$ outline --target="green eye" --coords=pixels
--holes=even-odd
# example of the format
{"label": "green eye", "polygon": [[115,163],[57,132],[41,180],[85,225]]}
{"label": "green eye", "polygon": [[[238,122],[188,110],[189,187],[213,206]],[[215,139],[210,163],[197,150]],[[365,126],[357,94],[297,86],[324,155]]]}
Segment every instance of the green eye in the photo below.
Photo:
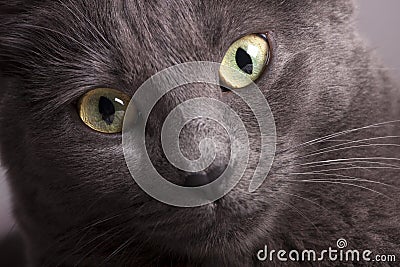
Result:
{"label": "green eye", "polygon": [[266,36],[258,34],[250,34],[238,40],[232,44],[226,53],[221,64],[223,64],[219,72],[221,80],[224,84],[230,88],[235,89],[243,88],[255,81],[261,76],[269,60],[270,48]]}
{"label": "green eye", "polygon": [[90,91],[81,97],[78,106],[80,117],[85,124],[96,131],[109,134],[122,132],[122,128],[125,112],[130,101],[130,97],[118,90],[106,88],[98,88]]}

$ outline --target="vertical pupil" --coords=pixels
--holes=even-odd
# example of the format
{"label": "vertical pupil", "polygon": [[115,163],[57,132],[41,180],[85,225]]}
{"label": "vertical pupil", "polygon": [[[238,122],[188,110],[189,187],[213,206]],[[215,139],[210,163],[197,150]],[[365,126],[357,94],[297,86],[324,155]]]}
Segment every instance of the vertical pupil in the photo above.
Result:
{"label": "vertical pupil", "polygon": [[101,96],[99,100],[99,112],[102,116],[102,119],[109,125],[110,125],[114,122],[115,107],[112,101],[107,98],[103,96]]}
{"label": "vertical pupil", "polygon": [[243,49],[242,48],[238,48],[235,58],[237,64],[242,71],[250,75],[253,73],[253,63],[251,58],[249,54]]}

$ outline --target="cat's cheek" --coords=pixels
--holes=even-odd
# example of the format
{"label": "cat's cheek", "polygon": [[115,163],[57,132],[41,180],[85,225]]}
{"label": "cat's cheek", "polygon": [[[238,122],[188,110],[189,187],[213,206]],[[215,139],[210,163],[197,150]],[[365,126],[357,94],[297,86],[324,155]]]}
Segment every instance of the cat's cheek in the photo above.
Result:
{"label": "cat's cheek", "polygon": [[120,136],[110,136],[102,135],[91,130],[82,123],[72,109],[66,109],[50,115],[43,116],[38,121],[34,118],[28,119],[26,132],[28,133],[26,143],[30,145],[25,147],[26,152],[32,160],[29,163],[30,167],[42,176],[56,176],[60,181],[65,180],[64,182],[73,181],[89,184],[101,183],[102,180],[106,184],[107,178],[110,183],[118,184],[128,180],[129,174],[126,169],[122,151],[121,140]]}

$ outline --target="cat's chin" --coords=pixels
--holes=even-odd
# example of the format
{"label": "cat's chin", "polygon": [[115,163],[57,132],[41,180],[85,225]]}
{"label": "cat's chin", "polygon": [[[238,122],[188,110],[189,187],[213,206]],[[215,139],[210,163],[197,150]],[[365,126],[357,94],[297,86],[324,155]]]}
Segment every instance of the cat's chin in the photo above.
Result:
{"label": "cat's chin", "polygon": [[224,198],[209,204],[196,208],[176,208],[168,207],[166,212],[169,216],[161,220],[159,216],[157,221],[139,225],[139,231],[143,233],[144,237],[147,241],[160,247],[166,247],[173,252],[183,256],[188,255],[202,257],[206,254],[207,256],[212,258],[214,253],[221,256],[221,251],[232,251],[233,248],[237,253],[249,254],[248,250],[264,240],[272,225],[268,219],[268,215],[266,210],[257,210],[249,208],[243,203],[239,203],[226,195]]}

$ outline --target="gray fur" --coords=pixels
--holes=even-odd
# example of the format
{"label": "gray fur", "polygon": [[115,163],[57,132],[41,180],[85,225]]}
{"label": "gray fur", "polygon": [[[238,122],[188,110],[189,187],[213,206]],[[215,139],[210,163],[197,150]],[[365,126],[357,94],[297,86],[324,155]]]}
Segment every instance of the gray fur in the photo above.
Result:
{"label": "gray fur", "polygon": [[[302,156],[338,143],[323,142],[296,148],[299,144],[333,133],[377,123],[400,119],[399,92],[360,40],[354,28],[354,3],[349,0],[324,1],[320,0],[294,1],[237,0],[186,1],[180,0],[52,1],[0,1],[1,117],[0,121],[2,158],[8,170],[8,178],[12,188],[15,214],[25,241],[31,266],[206,266],[256,266],[255,253],[266,244],[275,249],[312,249],[321,250],[334,245],[338,238],[345,237],[353,248],[373,249],[377,253],[396,254],[400,260],[399,199],[397,188],[366,182],[352,182],[380,192],[390,198],[356,186],[326,183],[305,183],[298,180],[327,177],[318,175],[297,175],[289,174],[311,170],[298,165],[309,162],[332,159],[374,157],[396,158],[399,154],[399,146],[376,146],[341,150],[309,157]],[[269,176],[261,188],[254,193],[246,192],[249,180],[256,165],[259,137],[255,121],[248,108],[231,94],[222,94],[219,88],[209,85],[196,85],[172,92],[156,108],[150,122],[148,138],[152,159],[165,177],[179,182],[180,173],[166,163],[157,140],[163,116],[178,103],[194,96],[216,97],[231,105],[244,119],[252,140],[252,160],[245,176],[237,187],[216,204],[194,209],[174,208],[157,202],[141,191],[131,178],[123,158],[120,135],[102,135],[92,131],[81,122],[76,111],[76,101],[85,92],[95,87],[104,86],[120,89],[130,95],[153,74],[172,65],[189,61],[211,61],[220,62],[229,45],[244,34],[272,32],[273,56],[268,69],[258,83],[270,105],[276,121],[278,137],[277,155]],[[367,179],[399,187],[400,183],[398,170],[386,168],[365,170],[338,164],[318,169],[349,168],[334,173]],[[399,123],[392,123],[351,133],[335,138],[355,140],[399,134]],[[197,137],[189,129],[182,145],[187,154],[197,154],[191,144]],[[221,131],[206,123],[200,131],[206,135],[216,134]],[[387,143],[399,143],[399,139],[390,139]]]}

